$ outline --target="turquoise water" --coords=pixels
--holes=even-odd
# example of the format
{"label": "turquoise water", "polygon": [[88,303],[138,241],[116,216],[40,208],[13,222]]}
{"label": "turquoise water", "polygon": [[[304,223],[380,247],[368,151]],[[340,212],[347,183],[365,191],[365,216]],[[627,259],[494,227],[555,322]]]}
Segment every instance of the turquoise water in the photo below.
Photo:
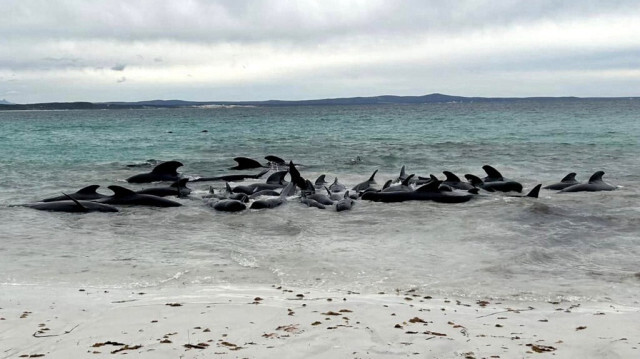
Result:
{"label": "turquoise water", "polygon": [[[107,287],[268,283],[368,291],[415,287],[445,295],[510,297],[540,300],[553,297],[628,301],[640,294],[637,259],[640,254],[640,177],[640,103],[629,100],[562,100],[497,103],[357,106],[263,107],[151,110],[0,112],[0,172],[3,180],[0,193],[0,284],[66,284]],[[186,176],[211,176],[228,173],[236,155],[261,159],[269,153],[304,164],[301,175],[313,179],[323,173],[352,187],[379,168],[378,183],[396,177],[401,166],[406,164],[408,173],[441,175],[442,170],[483,175],[481,165],[490,164],[528,187],[556,182],[571,171],[583,182],[596,170],[605,170],[605,181],[620,187],[615,192],[564,194],[543,191],[539,200],[525,200],[499,195],[484,196],[461,206],[426,203],[383,204],[359,202],[348,214],[308,209],[291,199],[286,207],[270,211],[249,211],[236,215],[216,213],[199,199],[212,183],[194,183],[192,198],[178,200],[185,206],[171,209],[124,208],[121,213],[77,215],[41,212],[8,205],[32,202],[93,183],[104,187],[116,183],[138,189],[152,185],[126,185],[124,179],[151,167],[129,168],[127,164],[142,164],[149,160],[178,160],[186,164],[179,170]]]}

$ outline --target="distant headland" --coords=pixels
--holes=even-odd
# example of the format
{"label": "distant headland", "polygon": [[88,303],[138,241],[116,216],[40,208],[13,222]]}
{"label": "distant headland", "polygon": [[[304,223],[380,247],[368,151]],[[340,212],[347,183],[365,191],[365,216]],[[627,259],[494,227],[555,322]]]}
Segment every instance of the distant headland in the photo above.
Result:
{"label": "distant headland", "polygon": [[131,102],[61,102],[22,104],[14,104],[4,101],[0,103],[0,110],[93,110],[116,109],[172,108],[188,108],[230,106],[309,106],[320,105],[324,106],[339,105],[372,105],[395,104],[460,103],[495,102],[530,101],[588,100],[618,100],[640,99],[640,97],[604,97],[600,98],[594,97],[585,98],[577,97],[470,97],[456,96],[435,93],[421,96],[399,96],[389,95],[366,97],[332,98],[322,99],[289,101],[281,100],[253,101],[194,101],[172,100],[158,100]]}

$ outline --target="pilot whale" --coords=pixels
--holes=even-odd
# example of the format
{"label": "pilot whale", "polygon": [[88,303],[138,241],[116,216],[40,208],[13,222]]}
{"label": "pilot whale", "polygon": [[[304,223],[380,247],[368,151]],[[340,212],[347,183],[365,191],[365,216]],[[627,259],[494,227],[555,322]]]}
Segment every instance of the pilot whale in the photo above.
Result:
{"label": "pilot whale", "polygon": [[107,197],[97,200],[97,202],[107,204],[132,205],[138,205],[160,207],[176,207],[181,206],[181,204],[161,197],[145,194],[139,194],[129,189],[122,187],[113,185],[108,187],[108,188],[114,192],[114,196]]}
{"label": "pilot whale", "polygon": [[565,176],[560,182],[550,185],[543,187],[544,189],[555,190],[561,190],[574,185],[579,184],[579,182],[575,179],[576,173],[572,172]]}
{"label": "pilot whale", "polygon": [[473,193],[460,193],[452,191],[450,187],[446,186],[441,186],[441,181],[437,180],[433,180],[411,192],[367,192],[362,195],[361,199],[379,202],[384,202],[389,203],[409,201],[431,201],[443,203],[460,203],[470,201],[473,197]]}
{"label": "pilot whale", "polygon": [[64,194],[65,200],[44,202],[40,202],[23,206],[38,210],[59,212],[76,213],[103,212],[118,212],[119,210],[111,205],[75,199],[69,195]]}
{"label": "pilot whale", "polygon": [[91,185],[78,190],[77,192],[60,196],[48,198],[39,202],[48,202],[61,201],[73,199],[80,200],[84,200],[88,201],[103,198],[108,196],[95,192],[101,186],[97,185]]}
{"label": "pilot whale", "polygon": [[616,187],[606,183],[602,179],[602,177],[605,173],[602,171],[597,171],[589,179],[588,183],[578,184],[573,185],[563,189],[560,191],[561,193],[572,192],[578,192],[587,191],[591,192],[598,191],[611,191],[616,189]]}

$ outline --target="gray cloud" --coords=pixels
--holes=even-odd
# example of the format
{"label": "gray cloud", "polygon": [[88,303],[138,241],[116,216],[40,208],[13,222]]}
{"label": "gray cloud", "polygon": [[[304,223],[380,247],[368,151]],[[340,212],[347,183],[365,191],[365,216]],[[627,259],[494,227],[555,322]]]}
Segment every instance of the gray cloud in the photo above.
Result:
{"label": "gray cloud", "polygon": [[[327,0],[323,1],[247,0],[190,1],[130,0],[88,1],[4,0],[0,14],[0,33],[10,35],[0,37],[0,78],[20,85],[19,102],[54,100],[137,100],[166,97],[204,100],[213,99],[241,100],[277,98],[290,99],[345,96],[376,95],[381,93],[418,94],[433,92],[484,96],[503,95],[578,95],[601,91],[603,95],[640,95],[640,40],[631,35],[640,30],[640,6],[637,0],[602,1],[512,0],[465,0],[445,2],[439,0],[367,1]],[[124,86],[116,85],[134,78]]]}
{"label": "gray cloud", "polygon": [[124,71],[126,64],[116,64],[115,66],[111,67],[111,70],[116,71]]}

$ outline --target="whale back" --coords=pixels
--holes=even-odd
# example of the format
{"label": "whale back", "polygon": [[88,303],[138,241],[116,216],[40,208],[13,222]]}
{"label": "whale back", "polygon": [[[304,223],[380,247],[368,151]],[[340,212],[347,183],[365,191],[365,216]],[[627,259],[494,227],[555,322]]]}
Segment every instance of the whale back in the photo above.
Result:
{"label": "whale back", "polygon": [[590,177],[589,181],[590,185],[591,183],[602,182],[602,176],[605,174],[604,171],[597,171]]}

